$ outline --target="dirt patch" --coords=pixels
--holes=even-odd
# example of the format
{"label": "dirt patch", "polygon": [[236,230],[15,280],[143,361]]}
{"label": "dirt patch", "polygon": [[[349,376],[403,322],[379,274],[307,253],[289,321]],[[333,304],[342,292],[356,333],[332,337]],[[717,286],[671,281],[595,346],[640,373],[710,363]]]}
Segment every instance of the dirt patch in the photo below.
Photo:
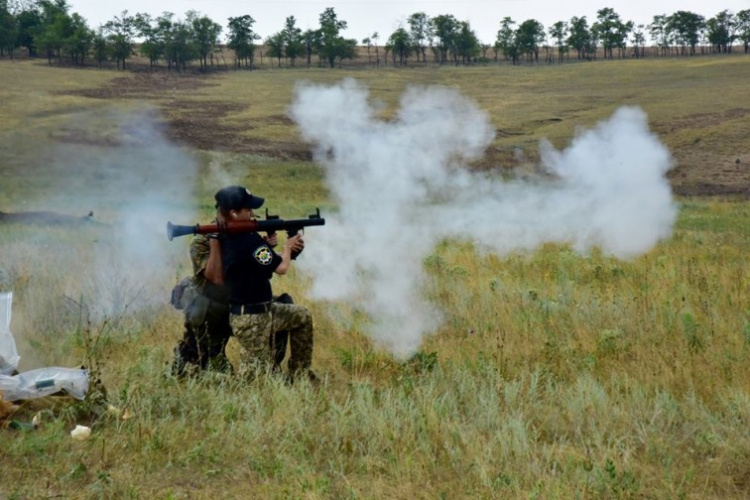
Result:
{"label": "dirt patch", "polygon": [[701,196],[738,195],[750,198],[750,154],[746,153],[740,157],[725,155],[721,155],[708,151],[694,150],[692,148],[675,152],[674,154],[677,164],[675,168],[669,172],[667,176],[676,194],[687,196]]}
{"label": "dirt patch", "polygon": [[714,126],[726,121],[742,119],[750,115],[750,109],[736,108],[724,112],[696,114],[677,118],[665,122],[659,121],[651,123],[651,129],[658,133],[672,133],[688,129],[704,128]]}
{"label": "dirt patch", "polygon": [[[294,123],[288,116],[278,114],[259,118],[248,124],[237,124],[228,119],[234,113],[242,111],[235,103],[217,100],[187,100],[180,95],[192,96],[217,85],[212,82],[214,75],[157,71],[153,72],[145,71],[114,79],[105,87],[76,91],[71,93],[97,99],[140,99],[154,101],[166,117],[165,132],[171,140],[202,150],[255,154],[275,158],[308,161],[313,160],[310,146],[301,141],[276,141],[251,137],[246,133],[257,127],[272,125],[292,127]],[[676,194],[688,196],[740,195],[750,197],[750,151],[738,152],[738,156],[722,155],[701,142],[672,151],[677,163],[667,176]],[[720,113],[709,113],[679,117],[675,119],[651,124],[651,129],[662,137],[685,130],[709,127],[731,120],[740,122],[750,116],[750,109],[736,108]],[[535,171],[535,158],[518,159],[516,152],[490,146],[482,158],[472,163],[471,169],[484,170],[502,168],[509,171]],[[119,146],[117,138],[103,138],[83,132],[62,131],[54,139],[64,142],[104,146]],[[498,137],[524,136],[529,132],[519,129],[497,129]],[[543,125],[562,120],[557,117],[551,117],[534,125]]]}
{"label": "dirt patch", "polygon": [[[734,108],[723,112],[695,114],[652,124],[652,129],[662,137],[669,138],[670,134],[692,134],[695,138],[694,142],[673,149],[672,153],[677,165],[667,174],[675,194],[687,196],[741,196],[750,198],[750,153],[744,141],[750,109]],[[730,122],[734,127],[724,127],[723,137],[719,140],[716,133],[704,136],[703,130],[714,130],[719,126]]]}
{"label": "dirt patch", "polygon": [[294,126],[295,124],[292,119],[285,115],[280,115],[271,115],[263,119],[263,123],[270,125],[275,125]]}
{"label": "dirt patch", "polygon": [[[282,159],[294,159],[308,161],[312,159],[310,148],[302,142],[286,141],[274,141],[248,137],[246,133],[260,125],[267,124],[293,126],[292,119],[283,115],[270,115],[253,124],[234,125],[227,123],[226,117],[244,110],[235,103],[216,100],[190,100],[179,98],[182,93],[195,95],[196,91],[216,86],[211,80],[211,76],[191,74],[180,74],[160,72],[142,72],[114,79],[105,87],[75,91],[69,93],[97,99],[137,99],[153,101],[162,111],[166,120],[165,134],[172,140],[202,150],[255,154]],[[76,144],[103,146],[121,146],[117,138],[105,138],[80,131],[62,131],[54,137],[58,141]]]}
{"label": "dirt patch", "polygon": [[[167,135],[173,140],[203,150],[226,151],[259,155],[282,159],[294,159],[308,161],[312,159],[312,153],[304,143],[275,141],[247,137],[246,132],[255,129],[259,124],[245,125],[230,125],[223,120],[233,112],[242,111],[236,104],[219,101],[173,101],[162,107],[168,119]],[[260,121],[260,125],[268,123],[294,125],[289,118],[279,115],[274,115]]]}
{"label": "dirt patch", "polygon": [[192,93],[197,90],[217,86],[208,76],[188,73],[182,74],[174,72],[156,72],[150,73],[142,72],[140,73],[132,73],[127,76],[113,79],[104,87],[65,92],[67,94],[99,99],[148,99],[173,98],[180,92],[188,91]]}
{"label": "dirt patch", "polygon": [[231,112],[237,110],[237,105],[220,101],[199,101],[171,100],[166,104],[162,105],[162,109],[167,119],[167,136],[176,142],[183,143],[202,150],[221,150],[236,151],[235,146],[243,132],[252,129],[247,126],[236,126],[228,125],[222,122]]}

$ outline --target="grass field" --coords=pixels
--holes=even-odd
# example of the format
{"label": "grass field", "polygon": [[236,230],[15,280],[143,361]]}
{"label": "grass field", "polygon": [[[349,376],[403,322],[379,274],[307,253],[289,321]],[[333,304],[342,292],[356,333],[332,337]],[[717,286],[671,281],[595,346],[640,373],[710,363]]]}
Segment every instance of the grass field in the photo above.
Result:
{"label": "grass field", "polygon": [[[737,57],[602,62],[561,66],[360,70],[271,70],[200,76],[51,68],[33,61],[0,62],[0,212],[53,211],[80,217],[91,211],[101,224],[0,224],[0,276],[15,294],[12,327],[22,358],[21,371],[41,366],[88,366],[97,370],[114,411],[101,414],[91,401],[41,409],[42,425],[34,431],[0,430],[0,498],[430,498],[747,498],[750,494],[750,284],[748,216],[750,109],[746,103],[750,59]],[[422,292],[443,314],[442,325],[405,361],[377,348],[367,334],[368,318],[355,308],[310,299],[310,278],[297,271],[274,284],[312,310],[316,326],[314,369],[324,379],[321,388],[264,378],[249,384],[217,374],[181,381],[168,376],[173,348],[182,333],[181,315],[166,303],[171,285],[188,272],[187,241],[166,242],[165,222],[191,223],[211,217],[214,190],[227,183],[245,183],[264,195],[271,210],[294,218],[320,207],[324,215],[338,209],[323,174],[287,113],[299,80],[334,83],[346,75],[366,83],[389,120],[408,85],[442,85],[457,89],[487,111],[497,135],[487,153],[470,167],[510,177],[533,175],[541,137],[562,149],[580,127],[590,127],[624,104],[640,105],[648,114],[650,126],[678,161],[669,176],[680,212],[672,235],[640,257],[622,261],[597,250],[582,256],[563,244],[547,244],[533,252],[497,256],[483,251],[470,241],[440,243],[421,264],[428,279]],[[78,443],[68,435],[77,422],[92,426],[92,439]],[[23,407],[13,418],[28,422],[44,403]],[[230,357],[236,361],[238,347],[230,342]]]}

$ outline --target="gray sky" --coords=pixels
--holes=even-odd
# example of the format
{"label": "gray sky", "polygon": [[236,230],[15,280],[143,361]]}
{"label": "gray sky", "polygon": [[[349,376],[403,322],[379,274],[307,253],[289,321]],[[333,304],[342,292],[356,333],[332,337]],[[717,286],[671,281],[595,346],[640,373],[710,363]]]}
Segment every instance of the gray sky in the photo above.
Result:
{"label": "gray sky", "polygon": [[72,11],[83,15],[94,28],[126,10],[130,13],[144,12],[156,16],[164,12],[172,12],[182,19],[188,10],[195,10],[208,16],[226,28],[228,18],[249,14],[256,20],[255,29],[263,38],[282,30],[286,17],[294,15],[297,20],[297,26],[304,30],[317,28],[319,15],[328,7],[334,7],[339,19],[348,22],[348,28],[342,35],[360,40],[378,31],[381,45],[414,12],[424,12],[431,16],[450,14],[463,21],[469,21],[482,42],[489,43],[494,41],[501,19],[508,16],[519,23],[527,19],[537,19],[547,28],[557,21],[568,20],[574,16],[586,16],[590,23],[595,20],[597,10],[607,7],[613,8],[625,22],[631,20],[637,24],[649,24],[654,15],[671,14],[680,10],[691,11],[709,18],[726,9],[735,12],[750,8],[748,0],[628,0],[434,0],[430,1],[408,0],[341,0],[337,1],[309,0],[122,0],[116,2],[105,2],[101,0],[68,0]]}

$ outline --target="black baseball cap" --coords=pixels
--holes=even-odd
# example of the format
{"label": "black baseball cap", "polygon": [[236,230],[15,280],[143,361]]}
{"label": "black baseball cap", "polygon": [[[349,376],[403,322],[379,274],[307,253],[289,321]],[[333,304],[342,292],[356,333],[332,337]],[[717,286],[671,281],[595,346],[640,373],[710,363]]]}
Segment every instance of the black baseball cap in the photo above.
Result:
{"label": "black baseball cap", "polygon": [[218,191],[215,195],[216,207],[226,211],[235,210],[240,210],[244,208],[257,209],[261,207],[265,199],[254,195],[247,188],[240,186],[228,186]]}

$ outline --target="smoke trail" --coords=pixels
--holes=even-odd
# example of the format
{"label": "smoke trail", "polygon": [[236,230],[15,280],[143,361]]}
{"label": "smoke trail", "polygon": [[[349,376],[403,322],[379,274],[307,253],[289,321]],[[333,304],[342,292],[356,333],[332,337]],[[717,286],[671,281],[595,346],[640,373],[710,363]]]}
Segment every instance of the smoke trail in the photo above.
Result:
{"label": "smoke trail", "polygon": [[[165,304],[169,297],[169,287],[175,280],[177,263],[189,264],[186,246],[167,241],[165,228],[168,218],[193,221],[196,211],[193,196],[198,169],[195,159],[182,148],[169,141],[164,132],[162,119],[155,110],[149,108],[126,112],[110,109],[80,113],[60,127],[56,134],[59,142],[39,151],[37,158],[30,158],[28,172],[43,171],[43,184],[31,186],[27,193],[42,193],[38,198],[25,198],[17,204],[17,210],[52,211],[78,216],[93,211],[93,219],[110,225],[99,229],[89,225],[73,228],[40,227],[22,241],[17,239],[6,247],[0,266],[9,269],[26,269],[40,287],[33,306],[59,311],[65,304],[61,297],[82,302],[93,321],[99,321]],[[18,310],[22,314],[24,305],[19,303]],[[41,329],[48,325],[29,325]]]}
{"label": "smoke trail", "polygon": [[412,88],[404,92],[397,117],[388,123],[376,118],[376,109],[368,103],[368,90],[351,79],[334,86],[303,85],[298,88],[291,112],[305,139],[315,144],[316,159],[325,167],[328,184],[341,210],[327,221],[327,230],[318,232],[301,265],[314,277],[312,292],[316,298],[349,302],[367,312],[372,319],[371,336],[399,356],[409,354],[419,347],[423,335],[437,327],[441,318],[420,293],[425,278],[421,263],[438,241],[447,238],[473,238],[481,249],[503,255],[520,250],[531,250],[546,242],[565,242],[582,253],[596,246],[621,259],[639,255],[670,234],[677,213],[664,175],[671,165],[670,153],[647,128],[646,114],[636,108],[623,108],[591,130],[580,132],[567,149],[558,152],[544,140],[541,146],[543,167],[557,178],[544,183],[506,182],[461,168],[461,164],[481,156],[495,135],[487,114],[454,90],[439,88]]}

